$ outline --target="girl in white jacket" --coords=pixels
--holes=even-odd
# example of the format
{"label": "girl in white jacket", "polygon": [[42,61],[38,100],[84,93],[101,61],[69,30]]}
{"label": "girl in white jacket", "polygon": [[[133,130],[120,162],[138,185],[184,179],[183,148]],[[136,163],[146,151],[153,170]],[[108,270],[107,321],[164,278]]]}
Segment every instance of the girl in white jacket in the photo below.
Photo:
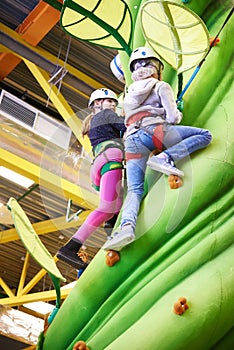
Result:
{"label": "girl in white jacket", "polygon": [[[141,47],[134,50],[130,58],[130,69],[132,73],[132,78],[134,82],[130,85],[124,99],[125,123],[127,127],[125,142],[125,154],[126,160],[127,182],[128,189],[122,212],[121,224],[121,228],[114,233],[112,239],[105,243],[103,249],[112,249],[119,250],[124,246],[132,242],[135,238],[135,229],[137,217],[144,189],[144,178],[147,165],[154,170],[170,175],[172,174],[180,176],[184,175],[182,171],[176,168],[174,162],[187,156],[197,150],[206,147],[211,141],[212,137],[209,131],[204,129],[186,126],[178,125],[182,118],[182,113],[178,110],[172,89],[168,83],[162,81],[162,77],[163,63],[159,60],[151,49],[145,47]],[[149,158],[149,154],[157,148],[158,154]]]}

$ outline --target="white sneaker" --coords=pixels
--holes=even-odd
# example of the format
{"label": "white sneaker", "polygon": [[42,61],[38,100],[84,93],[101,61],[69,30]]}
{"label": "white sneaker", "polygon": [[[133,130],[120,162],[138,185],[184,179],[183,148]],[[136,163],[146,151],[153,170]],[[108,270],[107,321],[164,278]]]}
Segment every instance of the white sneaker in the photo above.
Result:
{"label": "white sneaker", "polygon": [[180,177],[183,177],[184,175],[183,171],[182,171],[178,169],[174,166],[174,162],[167,158],[166,159],[155,156],[153,156],[148,160],[147,165],[148,166],[152,169],[165,174],[168,175],[176,175]]}
{"label": "white sneaker", "polygon": [[107,242],[103,245],[102,249],[107,250],[114,250],[118,251],[122,249],[125,246],[129,244],[135,240],[135,236],[133,227],[129,224],[125,225],[120,229],[121,230],[115,232],[111,238],[112,239],[107,240]]}

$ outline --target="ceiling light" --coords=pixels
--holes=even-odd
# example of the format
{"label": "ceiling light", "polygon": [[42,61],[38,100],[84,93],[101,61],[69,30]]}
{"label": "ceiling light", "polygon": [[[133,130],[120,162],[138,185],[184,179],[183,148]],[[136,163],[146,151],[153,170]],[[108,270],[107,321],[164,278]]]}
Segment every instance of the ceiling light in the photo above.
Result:
{"label": "ceiling light", "polygon": [[23,304],[24,307],[31,310],[35,312],[39,312],[41,314],[45,315],[49,313],[53,310],[55,306],[51,304],[41,301],[36,301],[38,302],[33,302],[25,304]]}
{"label": "ceiling light", "polygon": [[78,280],[76,280],[72,282],[61,287],[61,290],[70,289],[72,289],[76,284]]}
{"label": "ceiling light", "polygon": [[35,182],[30,179],[11,170],[3,166],[0,166],[0,176],[6,178],[6,179],[15,183],[25,188],[28,188]]}

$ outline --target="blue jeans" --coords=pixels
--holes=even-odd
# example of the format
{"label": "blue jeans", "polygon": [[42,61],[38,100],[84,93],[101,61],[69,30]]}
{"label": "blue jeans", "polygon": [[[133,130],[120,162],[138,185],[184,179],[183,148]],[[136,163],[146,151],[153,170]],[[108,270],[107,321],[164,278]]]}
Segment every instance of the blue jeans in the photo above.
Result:
{"label": "blue jeans", "polygon": [[[151,125],[143,128],[139,129],[134,133],[128,136],[125,141],[125,152],[134,155],[126,162],[127,180],[127,187],[128,189],[122,212],[121,226],[129,222],[135,229],[139,209],[144,189],[144,181],[146,165],[149,155],[155,148],[152,140],[153,130],[156,125]],[[166,154],[171,157],[174,161],[179,160],[185,157],[199,149],[206,147],[211,141],[212,137],[209,131],[204,129],[179,125],[164,125],[164,138],[163,143]]]}

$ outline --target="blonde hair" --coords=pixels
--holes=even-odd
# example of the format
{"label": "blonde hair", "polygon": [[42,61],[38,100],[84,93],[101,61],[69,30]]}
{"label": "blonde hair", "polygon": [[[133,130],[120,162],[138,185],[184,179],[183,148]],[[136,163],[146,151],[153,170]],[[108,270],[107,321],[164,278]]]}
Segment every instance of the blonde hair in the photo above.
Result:
{"label": "blonde hair", "polygon": [[90,129],[90,126],[91,120],[94,114],[93,113],[89,114],[83,121],[82,128],[82,136],[83,136],[87,135]]}

